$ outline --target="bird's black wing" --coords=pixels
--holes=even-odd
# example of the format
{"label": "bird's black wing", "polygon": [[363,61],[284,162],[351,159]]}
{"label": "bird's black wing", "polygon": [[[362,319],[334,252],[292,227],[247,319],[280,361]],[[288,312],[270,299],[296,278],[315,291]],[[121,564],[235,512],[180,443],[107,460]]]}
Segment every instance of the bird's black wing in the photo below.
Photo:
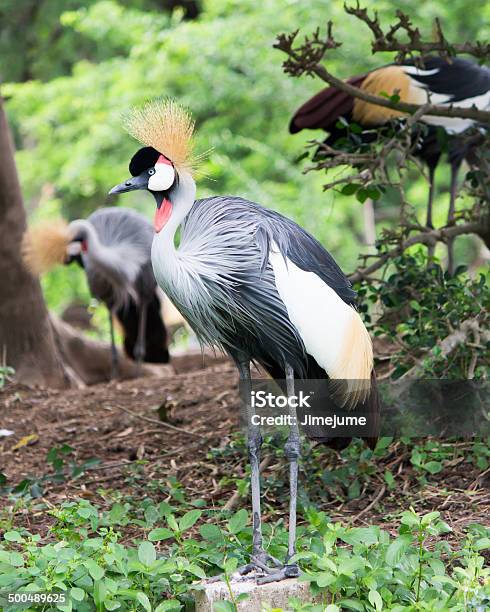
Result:
{"label": "bird's black wing", "polygon": [[[490,70],[471,61],[452,57],[449,61],[439,57],[428,57],[423,59],[423,66],[420,66],[420,74],[410,72],[410,77],[423,85],[433,94],[447,95],[450,102],[457,102],[473,98],[487,93],[490,89]],[[414,66],[414,62],[406,61],[403,66]],[[432,74],[423,74],[433,72]]]}

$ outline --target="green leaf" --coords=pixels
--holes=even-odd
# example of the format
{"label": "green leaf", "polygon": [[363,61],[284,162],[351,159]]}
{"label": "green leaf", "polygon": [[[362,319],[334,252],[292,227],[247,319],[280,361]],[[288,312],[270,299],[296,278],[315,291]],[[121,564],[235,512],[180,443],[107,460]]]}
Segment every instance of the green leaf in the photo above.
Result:
{"label": "green leaf", "polygon": [[365,608],[364,605],[357,600],[351,599],[343,599],[338,601],[338,604],[342,610],[344,608],[351,610],[354,610],[360,612],[364,612]]}
{"label": "green leaf", "polygon": [[228,521],[228,528],[230,532],[235,535],[241,531],[245,528],[248,522],[248,514],[245,509],[241,509],[234,514]]}
{"label": "green leaf", "polygon": [[179,531],[179,527],[176,520],[174,515],[173,514],[169,514],[167,515],[166,516],[167,522],[169,526],[172,530],[177,532]]}
{"label": "green leaf", "polygon": [[178,611],[182,608],[182,604],[177,600],[173,599],[171,600],[167,600],[163,602],[162,602],[155,608],[154,612],[167,612],[175,610]]}
{"label": "green leaf", "polygon": [[219,542],[223,541],[223,535],[221,531],[217,525],[209,524],[205,524],[201,525],[200,529],[200,533],[202,538],[210,542]]}
{"label": "green leaf", "polygon": [[88,559],[82,563],[87,569],[94,581],[97,581],[102,579],[105,573],[104,569],[97,564],[93,559]]}
{"label": "green leaf", "polygon": [[143,606],[146,611],[147,612],[151,612],[152,607],[151,606],[148,596],[144,593],[142,592],[138,592],[136,596],[137,599],[139,603]]}
{"label": "green leaf", "polygon": [[490,549],[490,538],[486,537],[484,537],[475,541],[474,546],[475,550],[485,550]]}
{"label": "green leaf", "polygon": [[102,608],[107,592],[107,588],[105,582],[102,580],[96,580],[94,584],[94,588],[93,597],[98,609]]}
{"label": "green leaf", "polygon": [[387,470],[385,470],[384,475],[384,479],[390,490],[395,486],[395,480],[391,471]]}
{"label": "green leaf", "polygon": [[236,612],[236,607],[232,602],[228,601],[218,601],[213,604],[213,612]]}
{"label": "green leaf", "polygon": [[238,559],[234,557],[230,557],[225,559],[224,563],[224,567],[225,573],[229,574],[233,574],[237,568],[238,564]]}
{"label": "green leaf", "polygon": [[332,584],[336,579],[336,577],[330,573],[325,572],[320,574],[316,577],[316,583],[318,587],[323,588],[324,588]]}
{"label": "green leaf", "polygon": [[155,528],[149,532],[148,536],[148,540],[152,542],[157,541],[165,540],[174,537],[174,532],[167,528]]}
{"label": "green leaf", "polygon": [[201,516],[203,511],[196,509],[194,509],[189,511],[182,516],[179,521],[179,528],[181,532],[185,531],[191,528],[197,521]]}
{"label": "green leaf", "polygon": [[15,542],[19,542],[19,543],[23,541],[23,539],[21,535],[18,531],[8,531],[4,533],[4,538],[6,541]]}
{"label": "green leaf", "polygon": [[360,186],[359,184],[352,183],[348,183],[342,187],[341,192],[344,195],[352,195],[357,192]]}
{"label": "green leaf", "polygon": [[188,571],[195,575],[199,578],[204,579],[206,578],[206,574],[204,570],[198,565],[194,563],[192,563],[187,567]]}
{"label": "green leaf", "polygon": [[369,196],[369,191],[365,188],[361,188],[357,191],[356,196],[356,198],[360,203],[364,203]]}
{"label": "green leaf", "polygon": [[154,545],[148,541],[144,541],[139,544],[138,550],[138,558],[141,563],[147,567],[152,565],[156,560],[156,551]]}
{"label": "green leaf", "polygon": [[434,474],[438,473],[442,471],[443,467],[442,463],[438,461],[430,461],[422,465],[423,469],[427,471],[432,474]]}
{"label": "green leaf", "polygon": [[381,597],[378,591],[374,590],[370,590],[368,596],[369,601],[373,606],[377,610],[382,610],[383,608],[383,602]]}
{"label": "green leaf", "polygon": [[408,534],[403,535],[399,536],[392,542],[391,542],[386,551],[385,560],[387,565],[391,567],[397,566],[401,559],[403,555],[410,546],[413,540],[412,536]]}
{"label": "green leaf", "polygon": [[352,528],[347,530],[344,534],[340,536],[342,540],[349,544],[355,545],[356,544],[372,545],[377,543],[379,539],[379,528],[375,526],[373,526],[366,528]]}
{"label": "green leaf", "polygon": [[14,551],[10,553],[10,564],[15,567],[23,567],[24,563],[24,559],[22,554],[20,552]]}
{"label": "green leaf", "polygon": [[427,526],[435,520],[440,517],[440,512],[436,511],[434,511],[427,514],[422,517],[421,523],[423,526]]}
{"label": "green leaf", "polygon": [[78,587],[72,587],[70,591],[70,593],[71,597],[77,601],[81,601],[84,599],[85,595],[85,591],[82,589]]}
{"label": "green leaf", "polygon": [[420,521],[419,517],[412,512],[410,511],[406,511],[402,513],[401,522],[401,523],[410,527],[414,527],[416,526],[418,527],[420,523]]}

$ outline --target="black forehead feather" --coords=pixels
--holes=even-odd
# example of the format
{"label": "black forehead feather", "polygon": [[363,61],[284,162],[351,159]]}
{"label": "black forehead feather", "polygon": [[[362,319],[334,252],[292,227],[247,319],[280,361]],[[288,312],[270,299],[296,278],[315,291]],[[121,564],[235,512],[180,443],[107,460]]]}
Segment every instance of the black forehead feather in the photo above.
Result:
{"label": "black forehead feather", "polygon": [[132,176],[137,176],[147,169],[155,165],[160,155],[160,154],[157,150],[150,146],[142,148],[138,150],[132,158],[129,165],[129,170]]}

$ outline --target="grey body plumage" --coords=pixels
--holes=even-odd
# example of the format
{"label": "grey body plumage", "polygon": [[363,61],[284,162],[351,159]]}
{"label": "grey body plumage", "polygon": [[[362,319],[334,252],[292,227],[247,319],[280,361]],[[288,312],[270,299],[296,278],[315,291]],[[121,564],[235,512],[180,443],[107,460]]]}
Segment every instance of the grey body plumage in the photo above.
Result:
{"label": "grey body plumage", "polygon": [[[85,270],[90,291],[93,296],[104,302],[109,311],[112,357],[112,376],[116,375],[118,362],[114,339],[113,316],[117,316],[125,331],[125,351],[140,364],[145,357],[154,362],[168,362],[168,356],[166,332],[160,312],[160,303],[157,293],[157,287],[151,264],[151,246],[154,234],[151,223],[144,217],[133,210],[120,207],[107,207],[96,210],[85,220],[77,220],[71,223],[70,227],[75,236],[75,240],[85,244],[79,255],[82,265]],[[149,308],[152,321],[152,330],[148,330],[147,318]],[[147,338],[152,331],[155,338]]]}
{"label": "grey body plumage", "polygon": [[140,303],[151,300],[156,288],[156,282],[153,274],[150,255],[154,232],[151,224],[146,218],[132,210],[118,207],[108,207],[97,210],[86,219],[94,228],[101,246],[98,250],[89,249],[81,254],[89,285],[92,294],[106,303],[109,308],[123,307],[130,296]]}
{"label": "grey body plumage", "polygon": [[243,354],[265,366],[290,364],[299,377],[307,375],[307,358],[303,341],[289,318],[286,308],[277,291],[274,275],[269,259],[270,246],[275,243],[282,255],[288,258],[304,271],[313,269],[348,304],[354,304],[355,293],[350,283],[328,252],[313,237],[292,221],[277,213],[245,199],[231,196],[208,198],[196,201],[182,224],[179,249],[172,254],[179,259],[179,266],[175,266],[171,254],[154,246],[155,275],[159,284],[188,321],[203,344],[216,345],[232,355]]}

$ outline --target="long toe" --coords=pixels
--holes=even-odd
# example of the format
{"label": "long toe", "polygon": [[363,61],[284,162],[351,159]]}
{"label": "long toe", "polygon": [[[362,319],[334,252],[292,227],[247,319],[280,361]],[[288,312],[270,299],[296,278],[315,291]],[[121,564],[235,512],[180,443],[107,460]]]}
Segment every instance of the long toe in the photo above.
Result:
{"label": "long toe", "polygon": [[298,577],[300,573],[299,568],[297,564],[287,564],[289,565],[284,565],[281,569],[260,577],[256,580],[258,584],[264,584],[281,581],[286,579]]}
{"label": "long toe", "polygon": [[252,573],[256,573],[262,576],[276,573],[279,569],[283,568],[283,564],[276,558],[263,551],[259,551],[251,556],[251,561],[237,570],[240,576],[244,576]]}
{"label": "long toe", "polygon": [[252,555],[251,560],[253,562],[257,561],[266,566],[270,564],[276,568],[281,568],[285,565],[276,558],[269,554],[264,551],[259,552],[259,553]]}

